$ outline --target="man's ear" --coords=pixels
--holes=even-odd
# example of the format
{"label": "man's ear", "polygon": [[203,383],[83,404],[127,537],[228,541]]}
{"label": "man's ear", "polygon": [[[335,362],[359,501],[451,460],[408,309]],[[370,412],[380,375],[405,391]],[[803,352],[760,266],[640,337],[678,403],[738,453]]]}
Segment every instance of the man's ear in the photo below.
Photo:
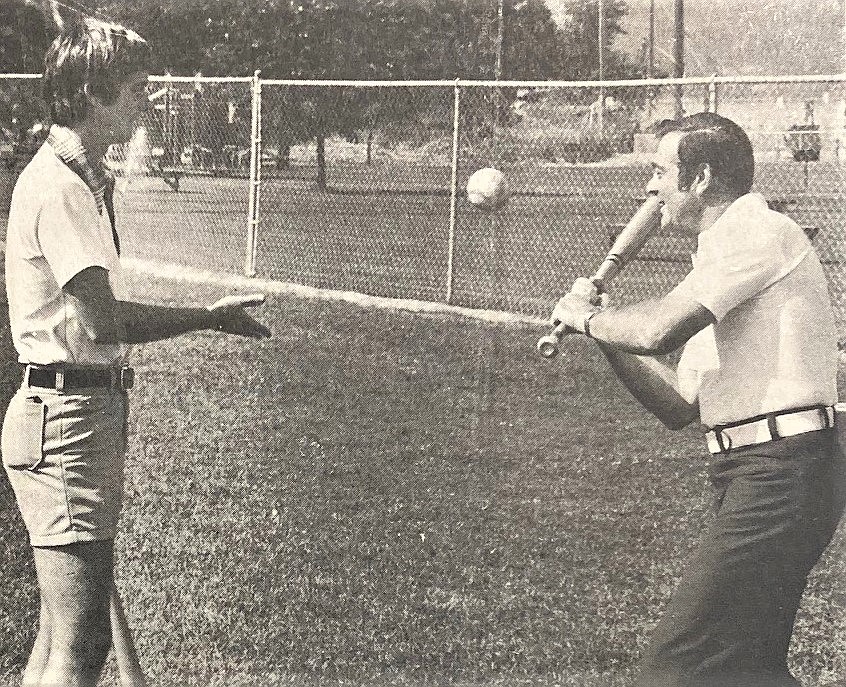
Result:
{"label": "man's ear", "polygon": [[711,166],[707,163],[700,164],[700,166],[694,180],[693,185],[691,190],[701,197],[708,191],[708,189],[713,187],[713,179]]}

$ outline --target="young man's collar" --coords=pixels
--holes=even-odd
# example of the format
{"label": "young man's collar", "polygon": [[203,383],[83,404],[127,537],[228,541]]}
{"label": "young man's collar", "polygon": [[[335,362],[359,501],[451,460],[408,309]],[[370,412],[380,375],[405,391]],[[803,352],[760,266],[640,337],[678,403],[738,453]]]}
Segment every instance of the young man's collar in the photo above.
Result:
{"label": "young man's collar", "polygon": [[102,214],[105,204],[104,197],[109,180],[109,176],[100,163],[92,166],[87,156],[87,152],[78,134],[70,128],[54,124],[50,128],[47,142],[59,158],[84,181],[94,195],[97,205],[98,211]]}

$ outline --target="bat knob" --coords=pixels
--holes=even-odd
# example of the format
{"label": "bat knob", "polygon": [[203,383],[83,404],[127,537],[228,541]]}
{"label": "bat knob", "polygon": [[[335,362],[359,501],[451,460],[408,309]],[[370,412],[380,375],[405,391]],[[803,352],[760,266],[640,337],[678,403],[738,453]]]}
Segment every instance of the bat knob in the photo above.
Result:
{"label": "bat knob", "polygon": [[542,337],[538,341],[536,347],[541,356],[545,358],[553,358],[558,352],[558,348],[559,340],[558,336],[554,334],[550,334]]}

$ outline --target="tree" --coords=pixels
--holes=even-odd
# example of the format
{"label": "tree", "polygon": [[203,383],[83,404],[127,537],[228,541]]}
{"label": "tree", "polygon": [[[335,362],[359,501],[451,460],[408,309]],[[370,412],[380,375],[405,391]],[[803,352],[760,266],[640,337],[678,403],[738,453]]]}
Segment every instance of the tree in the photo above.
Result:
{"label": "tree", "polygon": [[[41,11],[38,7],[21,3],[15,0],[0,0],[0,73],[37,73],[42,71],[43,58],[49,41],[47,26]],[[45,118],[45,109],[40,97],[40,82],[28,80],[0,80],[0,140],[20,140],[36,121]]]}
{"label": "tree", "polygon": [[[595,0],[568,0],[567,7],[561,31],[561,39],[565,42],[564,67],[560,78],[571,80],[590,80],[597,79],[599,75],[598,61],[599,47],[599,3]],[[621,23],[629,11],[624,0],[603,0],[604,18],[604,78],[609,79],[638,78],[640,69],[626,56],[612,48],[617,37],[625,33]]]}
{"label": "tree", "polygon": [[[247,75],[259,68],[264,78],[297,79],[494,79],[498,33],[497,0],[190,0],[163,2],[156,0],[112,0],[101,9],[144,34],[153,44],[160,69],[179,74]],[[319,185],[325,185],[326,175],[322,154],[326,137],[337,132],[351,137],[364,130],[370,142],[377,131],[430,131],[433,124],[449,125],[452,105],[446,93],[405,89],[331,89],[288,87],[265,90],[265,140],[275,140],[283,153],[299,140],[317,140]],[[597,1],[574,0],[570,21],[561,29],[555,24],[544,0],[504,0],[502,75],[504,79],[551,79],[596,77]],[[483,133],[507,121],[516,92],[472,90],[466,97],[468,126]],[[608,76],[621,75],[629,66],[610,49],[626,10],[624,0],[606,0]]]}
{"label": "tree", "polygon": [[42,70],[43,59],[48,43],[48,35],[47,26],[41,11],[38,7],[15,0],[0,0],[0,73],[36,73]]}

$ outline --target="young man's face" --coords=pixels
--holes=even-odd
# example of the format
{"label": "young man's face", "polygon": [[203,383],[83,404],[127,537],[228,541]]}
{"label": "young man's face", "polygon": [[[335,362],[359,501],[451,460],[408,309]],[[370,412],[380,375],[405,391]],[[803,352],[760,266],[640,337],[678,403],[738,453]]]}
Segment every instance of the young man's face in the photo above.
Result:
{"label": "young man's face", "polygon": [[145,72],[135,72],[121,85],[118,95],[112,103],[106,104],[98,101],[98,109],[102,119],[102,124],[108,131],[113,142],[124,142],[130,140],[140,117],[147,110],[147,103],[146,88],[149,75]]}
{"label": "young man's face", "polygon": [[699,229],[700,204],[698,196],[690,189],[679,189],[679,158],[678,149],[680,141],[685,134],[681,132],[670,132],[661,138],[656,152],[653,157],[653,175],[646,188],[647,195],[656,195],[662,202],[662,228],[682,233],[698,233]]}

